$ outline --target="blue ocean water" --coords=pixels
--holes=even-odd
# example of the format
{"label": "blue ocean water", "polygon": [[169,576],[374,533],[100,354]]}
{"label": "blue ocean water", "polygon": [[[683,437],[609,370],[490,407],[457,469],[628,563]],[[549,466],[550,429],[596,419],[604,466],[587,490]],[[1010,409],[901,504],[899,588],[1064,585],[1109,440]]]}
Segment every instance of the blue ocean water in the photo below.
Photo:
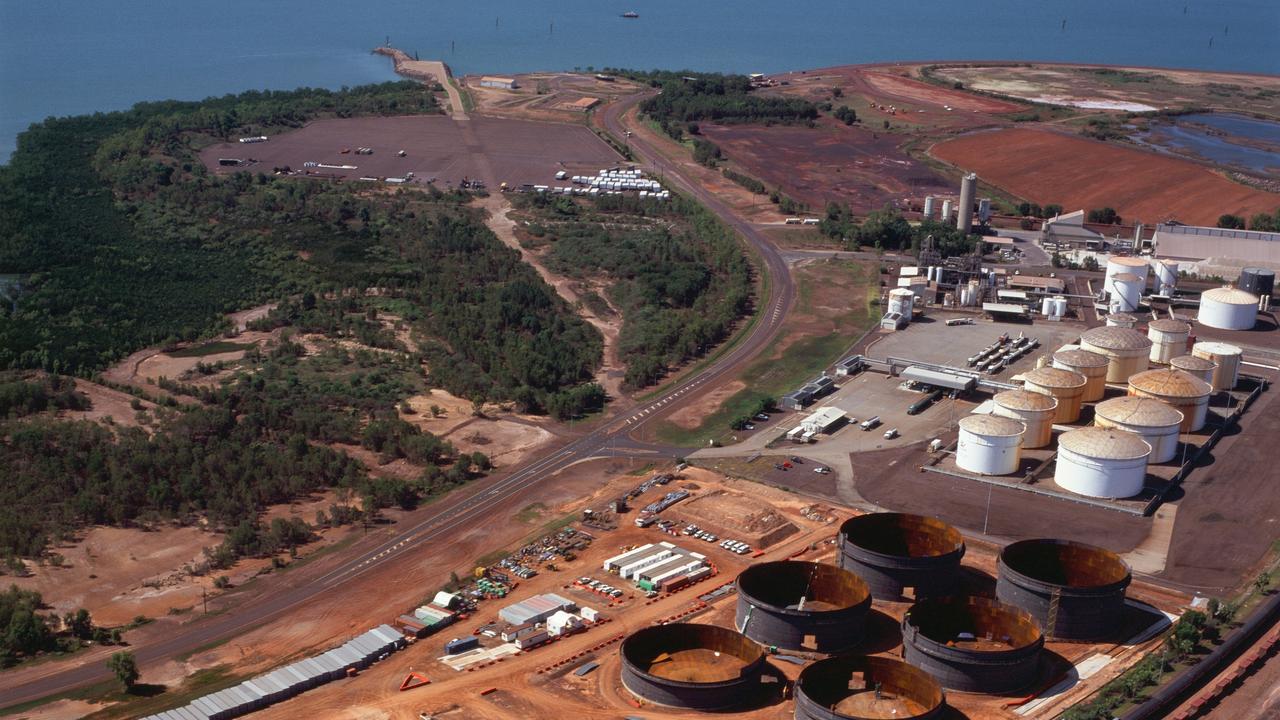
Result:
{"label": "blue ocean water", "polygon": [[[1005,59],[1088,62],[1280,73],[1280,3],[1272,0],[984,0],[965,3],[952,0],[803,0],[793,3],[762,0],[492,0],[468,3],[433,0],[182,0],[0,0],[0,158],[8,158],[18,132],[46,117],[125,108],[137,101],[168,98],[195,99],[248,89],[283,89],[306,85],[332,87],[393,79],[389,61],[368,52],[386,40],[421,57],[445,59],[457,74],[604,67],[675,68],[743,72],[769,72],[875,61],[951,59]],[[628,9],[640,13],[638,20],[620,17]]]}

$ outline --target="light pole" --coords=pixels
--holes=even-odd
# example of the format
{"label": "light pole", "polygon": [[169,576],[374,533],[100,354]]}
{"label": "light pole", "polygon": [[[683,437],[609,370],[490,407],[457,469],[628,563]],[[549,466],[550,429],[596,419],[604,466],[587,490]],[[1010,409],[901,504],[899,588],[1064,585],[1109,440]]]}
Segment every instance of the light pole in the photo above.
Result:
{"label": "light pole", "polygon": [[986,504],[986,510],[984,515],[983,536],[987,535],[989,524],[990,511],[993,489],[992,485],[988,483],[988,494]]}

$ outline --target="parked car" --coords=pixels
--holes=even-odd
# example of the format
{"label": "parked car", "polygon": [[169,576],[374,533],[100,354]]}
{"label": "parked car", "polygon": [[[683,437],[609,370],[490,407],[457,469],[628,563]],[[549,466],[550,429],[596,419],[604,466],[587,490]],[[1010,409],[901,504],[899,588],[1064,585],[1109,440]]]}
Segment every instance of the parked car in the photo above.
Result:
{"label": "parked car", "polygon": [[819,466],[814,468],[814,472],[820,474],[830,474],[830,468],[823,466]]}

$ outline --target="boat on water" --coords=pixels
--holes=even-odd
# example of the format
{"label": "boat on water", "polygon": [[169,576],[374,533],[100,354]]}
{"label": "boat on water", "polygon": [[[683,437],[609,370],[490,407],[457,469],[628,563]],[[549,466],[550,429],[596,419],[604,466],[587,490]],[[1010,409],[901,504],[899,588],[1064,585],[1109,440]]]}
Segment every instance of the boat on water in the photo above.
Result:
{"label": "boat on water", "polygon": [[639,18],[638,12],[631,10],[633,11],[627,11],[621,14],[623,18]]}

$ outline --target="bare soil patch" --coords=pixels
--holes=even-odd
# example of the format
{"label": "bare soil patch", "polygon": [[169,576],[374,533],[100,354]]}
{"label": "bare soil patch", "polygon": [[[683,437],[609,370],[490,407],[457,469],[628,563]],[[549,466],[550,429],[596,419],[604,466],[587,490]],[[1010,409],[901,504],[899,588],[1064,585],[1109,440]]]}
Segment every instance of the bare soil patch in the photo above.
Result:
{"label": "bare soil patch", "polygon": [[893,74],[865,70],[860,72],[871,87],[880,94],[910,102],[939,106],[949,106],[958,112],[1007,113],[1023,110],[1024,106],[1014,103],[938,86]]}
{"label": "bare soil patch", "polygon": [[479,76],[466,76],[462,81],[474,100],[477,111],[490,115],[516,118],[550,120],[581,123],[586,121],[587,112],[572,104],[584,98],[593,98],[603,104],[636,92],[641,86],[628,80],[616,78],[612,81],[602,81],[589,74],[563,73],[530,73],[514,75],[519,87],[513,90],[481,87]]}
{"label": "bare soil patch", "polygon": [[819,211],[830,201],[851,205],[855,211],[863,213],[882,208],[887,202],[905,206],[910,198],[951,191],[951,183],[927,165],[911,157],[900,147],[902,137],[824,121],[815,128],[783,126],[703,125],[702,132],[750,175]]}
{"label": "bare soil patch", "polygon": [[1149,223],[1174,218],[1188,224],[1213,225],[1221,214],[1230,213],[1247,217],[1259,212],[1270,212],[1280,205],[1280,194],[1262,191],[1234,183],[1215,172],[1195,163],[1042,129],[1014,128],[990,132],[974,133],[933,145],[931,155],[965,170],[977,172],[983,180],[1013,194],[1040,203],[1060,203],[1067,209],[1113,207],[1129,222],[1137,220]]}
{"label": "bare soil patch", "polygon": [[747,542],[756,548],[767,547],[799,531],[797,527],[770,505],[753,497],[719,491],[704,493],[685,503],[674,508],[674,515],[684,521],[693,520],[696,524],[721,536]]}
{"label": "bare soil patch", "polygon": [[725,400],[746,387],[745,383],[740,380],[732,380],[719,385],[713,390],[697,397],[695,401],[668,415],[668,421],[684,429],[694,429],[700,425],[704,417],[719,408]]}
{"label": "bare soil patch", "polygon": [[76,390],[83,393],[89,398],[91,405],[87,411],[63,411],[58,417],[67,420],[74,421],[83,420],[109,422],[123,426],[139,426],[138,411],[133,408],[133,404],[137,403],[142,411],[153,412],[156,406],[151,402],[139,399],[124,392],[82,379],[76,379]]}
{"label": "bare soil patch", "polygon": [[[594,172],[617,163],[621,158],[605,143],[581,125],[477,116],[461,123],[445,116],[398,116],[316,120],[305,127],[274,136],[267,142],[254,144],[222,143],[210,146],[201,153],[201,159],[212,172],[225,173],[245,170],[270,172],[273,168],[286,167],[312,176],[344,179],[402,177],[414,172],[413,184],[423,185],[434,177],[439,185],[458,184],[463,178],[484,178],[492,167],[492,182],[553,184],[556,171]],[[219,158],[253,159],[254,163],[237,167],[220,167]],[[373,155],[357,155],[358,147],[372,147]],[[303,167],[308,161],[336,167]]]}

